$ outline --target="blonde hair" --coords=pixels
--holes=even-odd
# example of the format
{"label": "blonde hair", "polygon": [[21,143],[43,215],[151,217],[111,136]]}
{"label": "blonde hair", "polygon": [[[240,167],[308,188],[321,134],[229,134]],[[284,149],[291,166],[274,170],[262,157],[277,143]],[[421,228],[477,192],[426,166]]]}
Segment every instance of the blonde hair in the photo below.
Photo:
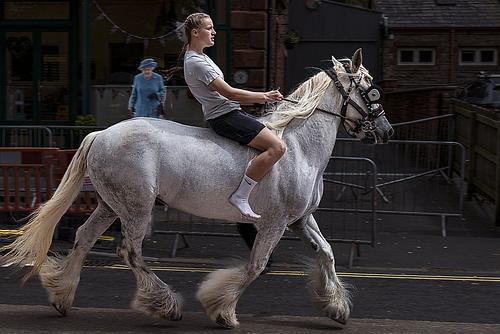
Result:
{"label": "blonde hair", "polygon": [[197,13],[193,13],[188,16],[182,24],[178,24],[176,30],[177,37],[181,40],[184,44],[179,54],[178,58],[177,65],[165,71],[165,75],[169,81],[175,74],[183,69],[182,60],[189,44],[190,44],[191,40],[191,32],[193,29],[200,28],[202,24],[204,19],[211,19],[210,15],[203,13],[199,12]]}
{"label": "blonde hair", "polygon": [[189,15],[186,19],[184,23],[184,32],[186,40],[185,41],[185,45],[186,45],[190,44],[191,40],[191,32],[193,29],[200,28],[202,24],[204,19],[211,19],[211,17],[207,14],[199,12],[200,13],[194,13]]}

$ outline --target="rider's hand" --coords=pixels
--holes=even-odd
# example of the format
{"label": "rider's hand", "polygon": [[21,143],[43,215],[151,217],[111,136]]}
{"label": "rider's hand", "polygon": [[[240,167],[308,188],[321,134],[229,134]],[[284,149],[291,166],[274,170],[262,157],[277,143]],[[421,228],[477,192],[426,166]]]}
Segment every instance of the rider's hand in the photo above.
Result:
{"label": "rider's hand", "polygon": [[264,93],[265,101],[266,102],[272,102],[281,101],[283,98],[282,94],[280,93],[278,89],[270,91]]}

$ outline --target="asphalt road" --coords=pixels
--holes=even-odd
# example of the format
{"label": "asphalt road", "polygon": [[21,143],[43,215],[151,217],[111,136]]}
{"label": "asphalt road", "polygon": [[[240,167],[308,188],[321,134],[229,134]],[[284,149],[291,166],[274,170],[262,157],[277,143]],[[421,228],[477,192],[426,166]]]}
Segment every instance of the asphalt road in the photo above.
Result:
{"label": "asphalt road", "polygon": [[[178,323],[165,322],[126,310],[134,292],[135,282],[132,273],[121,264],[84,268],[74,306],[77,311],[72,313],[65,319],[59,318],[56,311],[36,305],[47,305],[46,293],[36,280],[30,281],[23,287],[19,286],[21,273],[15,273],[7,268],[0,268],[0,323],[3,329],[15,333],[46,331],[55,322],[60,326],[72,324],[65,332],[96,332],[100,322],[104,333],[118,332],[151,332],[157,329],[163,329],[167,332],[205,332],[218,331],[204,315],[200,305],[194,297],[197,286],[210,269],[202,267],[191,267],[169,266],[157,264],[152,266],[158,276],[185,297],[184,320]],[[360,273],[340,272],[345,280],[354,287],[354,306],[351,322],[343,329],[342,333],[500,333],[500,277],[432,275],[403,275],[391,273]],[[306,279],[299,271],[276,270],[262,276],[245,292],[237,308],[242,326],[236,333],[301,333],[342,328],[323,316],[312,306],[305,287]],[[120,322],[120,314],[127,314],[127,319],[139,319],[132,322],[135,329],[131,331]],[[103,318],[102,312],[93,308],[107,309],[109,316]]]}

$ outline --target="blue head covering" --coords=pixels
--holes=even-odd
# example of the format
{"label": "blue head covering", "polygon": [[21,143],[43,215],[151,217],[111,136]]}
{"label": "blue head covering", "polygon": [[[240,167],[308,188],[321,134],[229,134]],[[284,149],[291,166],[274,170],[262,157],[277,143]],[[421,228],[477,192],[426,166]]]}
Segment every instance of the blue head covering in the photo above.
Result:
{"label": "blue head covering", "polygon": [[152,58],[145,58],[147,59],[143,59],[138,67],[139,70],[143,70],[145,68],[154,68],[157,66],[157,62]]}

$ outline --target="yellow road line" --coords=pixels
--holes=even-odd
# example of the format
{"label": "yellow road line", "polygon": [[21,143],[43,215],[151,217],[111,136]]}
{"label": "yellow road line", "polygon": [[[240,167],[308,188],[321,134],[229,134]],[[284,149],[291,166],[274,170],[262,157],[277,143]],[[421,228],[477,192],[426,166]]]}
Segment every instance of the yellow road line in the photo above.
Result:
{"label": "yellow road line", "polygon": [[[380,279],[420,280],[431,281],[450,281],[473,282],[487,282],[500,283],[500,277],[488,276],[478,276],[432,275],[402,274],[380,273],[365,273],[343,272],[339,272],[338,277],[357,278]],[[209,273],[217,269],[212,269],[196,267],[155,266],[151,268],[156,271],[184,272],[203,273]],[[303,276],[307,274],[302,271],[286,271],[274,270],[266,274],[268,275],[283,276]],[[21,235],[23,232],[19,230],[12,230],[0,229],[0,235]],[[108,266],[98,266],[101,268],[124,270],[128,270],[128,267],[120,264],[115,264]],[[102,235],[99,239],[105,241],[113,241],[115,237]],[[89,268],[93,266],[85,266]]]}
{"label": "yellow road line", "polygon": [[98,240],[105,241],[113,241],[116,239],[112,236],[103,235],[99,237]]}
{"label": "yellow road line", "polygon": [[[7,229],[0,229],[0,236],[10,236],[21,235],[24,233],[20,230],[16,229],[11,230]],[[115,239],[115,237],[111,236],[103,235],[99,237],[98,240],[105,241],[114,241]]]}
{"label": "yellow road line", "polygon": [[18,230],[12,230],[0,229],[0,236],[3,235],[22,235],[23,233],[22,231]]}
{"label": "yellow road line", "polygon": [[[406,274],[375,273],[338,272],[338,277],[351,278],[384,279],[414,280],[435,281],[450,281],[473,282],[483,282],[500,283],[500,277],[490,276],[476,276],[442,275],[428,275]],[[186,267],[164,266],[150,266],[153,271],[185,272],[200,273],[209,273],[215,271],[216,269],[203,268],[197,267]],[[304,276],[307,274],[302,271],[294,271],[271,271],[265,275],[284,276]],[[103,266],[98,267],[103,268],[122,270],[129,270],[127,266],[119,264],[113,264],[115,265]]]}

